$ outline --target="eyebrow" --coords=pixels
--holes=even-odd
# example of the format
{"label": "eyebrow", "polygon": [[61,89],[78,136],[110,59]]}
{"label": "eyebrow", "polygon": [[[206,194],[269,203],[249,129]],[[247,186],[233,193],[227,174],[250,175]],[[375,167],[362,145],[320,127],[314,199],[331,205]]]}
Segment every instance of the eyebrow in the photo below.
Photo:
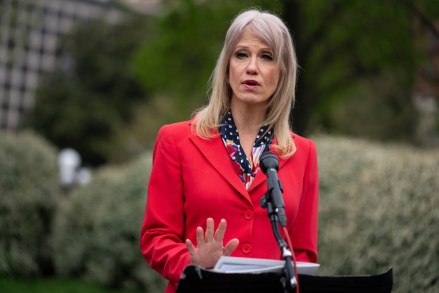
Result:
{"label": "eyebrow", "polygon": [[[235,50],[240,49],[249,49],[249,47],[244,45],[240,45],[238,44],[235,48]],[[273,53],[273,50],[269,47],[263,47],[259,50]]]}

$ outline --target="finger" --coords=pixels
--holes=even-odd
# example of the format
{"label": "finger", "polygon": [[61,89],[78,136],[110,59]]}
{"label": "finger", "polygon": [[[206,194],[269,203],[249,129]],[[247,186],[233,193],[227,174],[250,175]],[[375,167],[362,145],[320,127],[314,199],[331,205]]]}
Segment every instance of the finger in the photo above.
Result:
{"label": "finger", "polygon": [[239,241],[236,237],[228,242],[224,248],[224,250],[223,255],[227,256],[231,255],[232,252],[237,248],[239,244]]}
{"label": "finger", "polygon": [[197,245],[199,247],[204,245],[205,244],[204,235],[204,231],[202,227],[197,227],[196,231],[196,235]]}
{"label": "finger", "polygon": [[220,224],[219,224],[215,234],[215,240],[219,242],[222,242],[225,234],[227,224],[225,219],[221,219]]}
{"label": "finger", "polygon": [[206,235],[205,240],[208,242],[213,240],[214,234],[214,220],[212,218],[208,218],[206,221]]}
{"label": "finger", "polygon": [[196,249],[191,240],[189,239],[187,239],[185,245],[186,243],[186,246],[190,254],[190,255],[194,255],[196,253]]}

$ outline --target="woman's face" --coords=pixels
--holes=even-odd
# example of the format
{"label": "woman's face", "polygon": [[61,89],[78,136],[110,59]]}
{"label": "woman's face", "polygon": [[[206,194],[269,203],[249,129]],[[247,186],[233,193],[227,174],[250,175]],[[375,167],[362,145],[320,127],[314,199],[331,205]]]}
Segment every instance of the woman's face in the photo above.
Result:
{"label": "woman's face", "polygon": [[260,40],[255,34],[248,30],[244,30],[237,44],[229,61],[229,83],[233,92],[232,99],[236,99],[236,102],[241,102],[250,105],[254,105],[258,104],[265,105],[268,101],[275,91],[278,85],[280,73],[277,65],[273,58],[273,53],[268,45]]}

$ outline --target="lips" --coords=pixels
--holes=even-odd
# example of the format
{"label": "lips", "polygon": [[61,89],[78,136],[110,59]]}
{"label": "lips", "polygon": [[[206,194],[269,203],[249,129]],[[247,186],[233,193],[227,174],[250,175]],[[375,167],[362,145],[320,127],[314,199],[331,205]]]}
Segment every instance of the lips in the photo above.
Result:
{"label": "lips", "polygon": [[242,84],[250,86],[258,86],[260,85],[259,82],[258,82],[255,80],[246,80],[242,82]]}

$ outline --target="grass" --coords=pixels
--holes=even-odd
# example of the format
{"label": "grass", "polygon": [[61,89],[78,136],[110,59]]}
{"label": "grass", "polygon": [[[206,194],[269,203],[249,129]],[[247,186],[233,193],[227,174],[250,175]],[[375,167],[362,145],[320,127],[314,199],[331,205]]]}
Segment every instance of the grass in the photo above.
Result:
{"label": "grass", "polygon": [[78,279],[56,278],[49,278],[27,279],[4,277],[0,277],[0,292],[5,293],[48,293],[46,292],[55,293],[126,293],[140,293],[137,291],[110,289]]}

